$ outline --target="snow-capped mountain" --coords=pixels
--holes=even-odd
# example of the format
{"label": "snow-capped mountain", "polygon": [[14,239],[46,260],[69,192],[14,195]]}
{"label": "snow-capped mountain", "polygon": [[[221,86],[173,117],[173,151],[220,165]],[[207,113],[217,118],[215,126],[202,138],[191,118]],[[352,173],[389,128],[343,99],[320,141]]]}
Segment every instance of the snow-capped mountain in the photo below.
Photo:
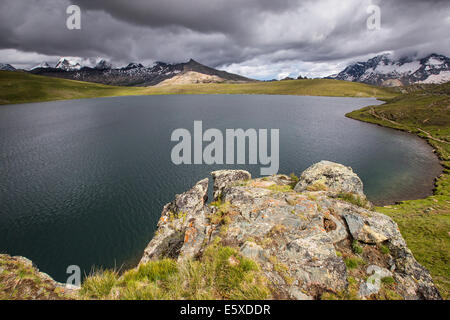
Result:
{"label": "snow-capped mountain", "polygon": [[140,63],[133,62],[122,68],[112,68],[111,65],[104,60],[99,61],[94,68],[81,66],[62,58],[55,68],[40,68],[29,71],[32,73],[47,76],[107,84],[111,85],[132,86],[146,86],[155,85],[183,73],[190,72],[194,72],[210,76],[216,76],[222,82],[224,81],[247,82],[252,80],[235,74],[233,74],[208,67],[197,62],[191,59],[188,63],[184,63],[170,64],[162,62],[157,62],[151,66],[145,66]]}
{"label": "snow-capped mountain", "polygon": [[103,59],[101,59],[96,65],[94,68],[98,70],[107,70],[112,68],[112,64]]}
{"label": "snow-capped mountain", "polygon": [[47,62],[43,62],[30,69],[30,70],[39,69],[37,68],[42,68],[46,69],[47,68],[51,68],[51,67]]}
{"label": "snow-capped mountain", "polygon": [[58,62],[55,67],[56,69],[60,69],[66,71],[73,71],[80,70],[82,67],[78,62],[72,61],[65,58],[61,58]]}
{"label": "snow-capped mountain", "polygon": [[10,64],[6,64],[0,63],[0,71],[16,71],[16,69],[12,66]]}
{"label": "snow-capped mountain", "polygon": [[374,57],[365,62],[358,62],[349,66],[337,75],[326,77],[333,79],[367,83],[376,85],[393,86],[408,85],[416,83],[443,83],[450,80],[450,59],[444,55],[432,54],[426,57],[419,59],[407,58],[402,58],[398,60],[393,60],[390,54],[385,54]]}

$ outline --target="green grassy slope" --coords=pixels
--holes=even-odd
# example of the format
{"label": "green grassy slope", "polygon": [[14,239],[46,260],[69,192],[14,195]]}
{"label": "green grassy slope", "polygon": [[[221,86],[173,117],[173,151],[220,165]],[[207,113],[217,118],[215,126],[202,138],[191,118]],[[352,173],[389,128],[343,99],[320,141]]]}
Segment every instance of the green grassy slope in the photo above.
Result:
{"label": "green grassy slope", "polygon": [[7,104],[59,100],[100,97],[141,94],[143,94],[144,88],[115,87],[98,84],[39,76],[21,72],[16,72],[0,71],[0,104]]}
{"label": "green grassy slope", "polygon": [[261,82],[237,84],[200,84],[145,87],[117,87],[84,82],[32,75],[22,72],[14,72],[0,71],[0,104],[6,104],[86,98],[133,95],[178,94],[278,94],[301,95],[330,96],[365,97],[373,97],[388,98],[397,95],[392,90],[363,84],[332,80],[298,80],[274,82]]}
{"label": "green grassy slope", "polygon": [[444,298],[450,298],[450,155],[450,82],[442,85],[420,86],[406,88],[409,93],[386,101],[384,105],[368,107],[349,113],[348,117],[414,133],[426,139],[435,149],[444,167],[444,174],[437,180],[434,195],[425,199],[405,201],[397,205],[378,208],[379,211],[390,216],[397,222],[404,237],[418,261],[429,269]]}

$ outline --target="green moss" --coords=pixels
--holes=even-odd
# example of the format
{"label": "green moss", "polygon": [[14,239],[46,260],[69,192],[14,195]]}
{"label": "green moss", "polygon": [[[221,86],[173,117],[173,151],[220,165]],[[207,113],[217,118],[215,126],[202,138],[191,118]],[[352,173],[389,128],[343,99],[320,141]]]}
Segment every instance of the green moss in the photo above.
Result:
{"label": "green moss", "polygon": [[386,254],[390,254],[390,250],[388,246],[384,245],[380,245],[379,248],[381,253]]}
{"label": "green moss", "polygon": [[299,176],[298,178],[294,173],[291,173],[290,176],[291,181],[292,181],[290,185],[291,185],[292,188],[294,188],[297,184],[299,180]]}
{"label": "green moss", "polygon": [[182,211],[178,212],[174,212],[170,211],[168,213],[168,222],[173,222],[175,220],[182,219],[184,223],[186,218],[186,213]]}
{"label": "green moss", "polygon": [[360,246],[358,241],[356,240],[355,239],[352,243],[352,251],[356,254],[362,254],[363,252],[363,250],[361,246]]}
{"label": "green moss", "polygon": [[348,257],[344,259],[344,261],[348,269],[355,269],[362,265],[366,264],[365,263],[363,259],[358,257]]}
{"label": "green moss", "polygon": [[394,278],[389,276],[390,277],[385,277],[381,279],[381,282],[384,284],[394,284],[395,282]]}
{"label": "green moss", "polygon": [[276,193],[282,193],[291,192],[293,189],[292,185],[272,185],[265,188],[268,189]]}

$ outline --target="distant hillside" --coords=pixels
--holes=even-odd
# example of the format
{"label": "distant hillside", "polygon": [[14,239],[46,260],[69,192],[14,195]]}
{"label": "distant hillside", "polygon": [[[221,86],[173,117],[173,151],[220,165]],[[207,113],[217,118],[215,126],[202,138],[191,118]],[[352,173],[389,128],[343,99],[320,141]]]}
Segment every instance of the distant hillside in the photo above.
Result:
{"label": "distant hillside", "polygon": [[30,71],[32,74],[75,80],[121,86],[152,86],[177,76],[182,76],[189,72],[194,72],[208,76],[210,76],[210,82],[243,82],[256,81],[241,76],[212,68],[201,64],[192,59],[186,63],[169,64],[162,62],[158,62],[148,68],[139,63],[131,63],[125,67],[121,68],[112,68],[110,64],[103,60],[98,63],[95,67],[83,67],[79,63],[65,59],[61,59],[55,67],[50,67],[44,63]]}
{"label": "distant hillside", "polygon": [[[359,83],[323,79],[279,81],[274,82],[220,83],[190,83],[182,84],[178,83],[147,87],[134,87],[114,86],[34,75],[24,72],[18,72],[0,71],[0,104],[6,104],[60,100],[87,98],[134,95],[169,94],[258,94],[291,95],[329,96],[352,97],[371,97],[388,98],[399,94],[392,89],[377,87]],[[202,77],[213,77],[202,74]]]}
{"label": "distant hillside", "polygon": [[393,60],[389,54],[384,54],[373,58],[365,62],[358,62],[349,66],[337,75],[330,76],[326,78],[332,79],[359,82],[376,85],[389,86],[398,86],[416,84],[420,83],[437,84],[444,83],[450,80],[450,59],[444,55],[432,54],[421,59],[415,59],[406,57],[398,60]]}
{"label": "distant hillside", "polygon": [[5,104],[36,102],[59,100],[102,97],[126,95],[136,95],[143,94],[144,88],[120,87],[109,86],[100,84],[76,81],[34,75],[24,72],[18,72],[0,71],[0,105]]}

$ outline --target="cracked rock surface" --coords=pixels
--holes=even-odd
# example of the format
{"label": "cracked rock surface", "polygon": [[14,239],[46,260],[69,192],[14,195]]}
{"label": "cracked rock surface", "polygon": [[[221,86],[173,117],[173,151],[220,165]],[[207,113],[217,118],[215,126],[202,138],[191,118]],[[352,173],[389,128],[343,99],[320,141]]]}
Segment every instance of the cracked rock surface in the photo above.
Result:
{"label": "cracked rock surface", "polygon": [[[350,193],[365,199],[362,181],[350,168],[331,162],[323,161],[312,166],[301,175],[298,182],[287,176],[283,175],[252,179],[250,173],[240,170],[225,170],[213,172],[214,184],[214,203],[206,204],[208,179],[201,180],[190,190],[175,197],[174,201],[164,207],[155,235],[145,250],[141,263],[165,257],[177,259],[198,259],[208,245],[218,240],[224,245],[234,247],[243,255],[257,262],[263,275],[267,278],[274,298],[285,299],[321,299],[325,293],[339,297],[356,285],[356,291],[359,298],[376,299],[386,292],[404,299],[441,299],[428,271],[416,261],[406,244],[395,222],[386,216],[335,197],[340,192]],[[381,279],[391,277],[395,283],[387,285]]]}

